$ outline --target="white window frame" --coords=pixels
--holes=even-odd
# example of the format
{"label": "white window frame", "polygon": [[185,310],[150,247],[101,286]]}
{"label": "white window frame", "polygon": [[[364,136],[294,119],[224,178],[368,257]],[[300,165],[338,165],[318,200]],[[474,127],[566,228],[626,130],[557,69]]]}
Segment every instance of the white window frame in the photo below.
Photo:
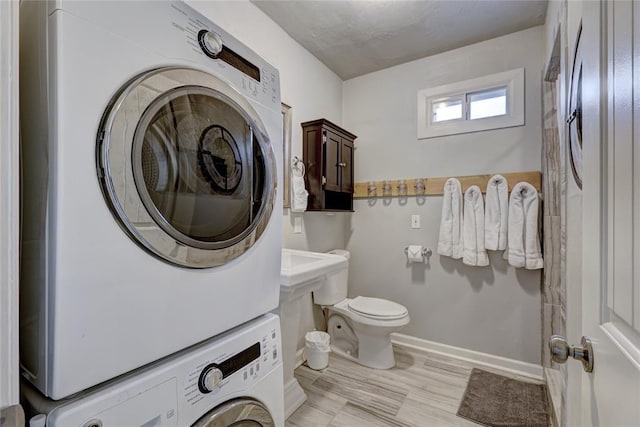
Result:
{"label": "white window frame", "polygon": [[[417,93],[417,110],[418,114],[417,127],[417,138],[422,139],[511,127],[525,125],[525,109],[524,104],[525,96],[524,67],[482,77],[421,90]],[[507,90],[506,114],[502,115],[470,120],[468,116],[468,95],[472,93],[506,86]],[[448,120],[439,122],[433,122],[432,104],[446,100],[463,99],[463,117],[459,119]]]}

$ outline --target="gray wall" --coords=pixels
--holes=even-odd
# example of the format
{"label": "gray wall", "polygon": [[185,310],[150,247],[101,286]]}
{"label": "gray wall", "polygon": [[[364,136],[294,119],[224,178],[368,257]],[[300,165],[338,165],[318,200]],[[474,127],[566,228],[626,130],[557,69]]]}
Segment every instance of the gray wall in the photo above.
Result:
{"label": "gray wall", "polygon": [[[302,156],[300,122],[325,117],[359,135],[356,152],[356,177],[358,181],[530,170],[540,170],[540,72],[543,62],[543,36],[540,29],[534,29],[434,56],[343,82],[253,5],[247,2],[211,2],[189,1],[191,5],[248,45],[279,69],[282,83],[282,100],[293,107],[292,155]],[[493,255],[491,268],[470,268],[435,255],[429,267],[406,266],[402,250],[408,242],[436,246],[441,198],[432,196],[419,206],[415,198],[400,207],[396,199],[387,207],[379,200],[375,206],[369,206],[366,201],[356,201],[355,214],[291,213],[285,209],[283,247],[320,251],[346,247],[353,251],[351,267],[351,293],[391,298],[406,305],[411,312],[412,322],[404,332],[417,337],[530,362],[539,363],[540,319],[539,273],[513,270]],[[416,141],[416,91],[426,87],[480,76],[523,66],[527,69],[527,126],[516,128]],[[311,299],[304,301],[302,329],[314,329]],[[419,230],[410,230],[409,219],[414,212],[422,215],[423,227]],[[296,214],[303,218],[303,233],[293,233],[293,221]]]}
{"label": "gray wall", "polygon": [[[346,81],[343,96],[343,125],[358,136],[355,165],[356,181],[445,176],[540,170],[541,136],[541,75],[544,59],[544,35],[542,26],[419,60]],[[352,253],[350,268],[350,296],[363,295],[387,298],[401,303],[409,309],[412,321],[403,333],[424,339],[532,363],[540,363],[541,315],[540,272],[510,268],[501,258],[501,253],[491,253],[489,267],[469,267],[456,260],[435,254],[426,265],[407,264],[402,249],[408,244],[422,244],[436,249],[442,197],[421,198],[410,198],[404,203],[397,199],[386,201],[382,199],[358,200],[351,218],[347,247]],[[521,67],[525,67],[526,91],[526,126],[422,140],[416,140],[416,114],[417,90],[477,77]],[[421,214],[422,229],[410,229],[411,214]]]}

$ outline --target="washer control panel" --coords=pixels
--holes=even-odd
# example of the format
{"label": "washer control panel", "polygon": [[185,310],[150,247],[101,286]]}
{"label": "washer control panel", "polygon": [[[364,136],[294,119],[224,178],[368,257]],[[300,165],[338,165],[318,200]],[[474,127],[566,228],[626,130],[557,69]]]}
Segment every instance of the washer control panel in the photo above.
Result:
{"label": "washer control panel", "polygon": [[199,388],[201,392],[206,393],[213,391],[219,385],[222,380],[224,375],[222,371],[215,365],[211,365],[207,368],[205,368],[201,374],[199,382]]}
{"label": "washer control panel", "polygon": [[205,413],[234,396],[252,394],[260,387],[264,390],[279,390],[282,385],[282,363],[279,318],[272,314],[267,314],[254,320],[119,379],[86,395],[62,402],[47,414],[47,427],[80,426],[84,427],[115,426],[157,426],[170,427],[191,425]]}
{"label": "washer control panel", "polygon": [[195,405],[213,395],[225,394],[228,390],[249,388],[281,362],[279,328],[274,326],[267,329],[263,329],[260,335],[254,334],[248,346],[245,339],[243,347],[225,348],[226,352],[207,352],[190,370],[185,378],[184,391],[184,398],[190,405]]}
{"label": "washer control panel", "polygon": [[202,371],[199,377],[198,386],[201,393],[209,393],[219,386],[222,380],[249,365],[254,361],[260,358],[261,352],[260,342],[255,344],[221,362],[208,364]]}
{"label": "washer control panel", "polygon": [[214,59],[217,59],[218,55],[222,52],[223,48],[223,42],[221,36],[214,31],[200,30],[198,34],[198,41],[202,49],[206,55]]}

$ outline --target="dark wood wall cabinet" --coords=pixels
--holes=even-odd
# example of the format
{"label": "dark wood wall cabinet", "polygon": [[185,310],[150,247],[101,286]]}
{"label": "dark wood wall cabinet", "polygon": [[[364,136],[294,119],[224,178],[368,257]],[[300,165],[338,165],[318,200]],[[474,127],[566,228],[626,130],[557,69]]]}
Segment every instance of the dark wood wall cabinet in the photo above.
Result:
{"label": "dark wood wall cabinet", "polygon": [[305,183],[309,193],[307,211],[353,211],[354,178],[353,169],[355,135],[324,119],[301,123],[303,134],[303,159],[306,169]]}

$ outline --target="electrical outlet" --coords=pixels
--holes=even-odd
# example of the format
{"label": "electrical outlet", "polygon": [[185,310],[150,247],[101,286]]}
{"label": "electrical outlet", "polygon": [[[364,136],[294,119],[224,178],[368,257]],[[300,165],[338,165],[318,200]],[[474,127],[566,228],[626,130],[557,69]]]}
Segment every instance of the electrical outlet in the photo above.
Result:
{"label": "electrical outlet", "polygon": [[420,229],[421,227],[421,219],[420,215],[412,215],[411,218],[411,228],[414,229]]}

